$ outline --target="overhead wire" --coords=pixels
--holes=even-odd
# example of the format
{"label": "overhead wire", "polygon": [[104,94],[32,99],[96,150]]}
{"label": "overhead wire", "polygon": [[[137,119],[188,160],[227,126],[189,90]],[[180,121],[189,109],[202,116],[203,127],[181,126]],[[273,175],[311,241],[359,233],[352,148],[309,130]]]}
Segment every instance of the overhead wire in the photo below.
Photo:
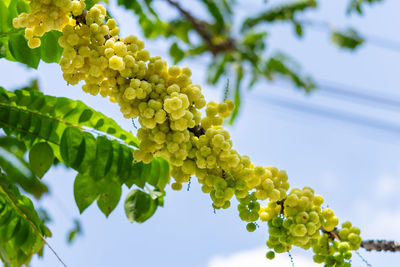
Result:
{"label": "overhead wire", "polygon": [[[390,50],[396,52],[400,52],[400,41],[396,41],[388,38],[372,34],[367,34],[360,32],[360,36],[364,38],[367,42],[365,43],[369,44],[385,49]],[[345,27],[340,27],[329,22],[316,20],[304,19],[302,20],[298,20],[298,22],[303,23],[309,26],[312,26],[309,28],[323,32],[328,32],[337,31],[344,28]]]}
{"label": "overhead wire", "polygon": [[319,89],[318,93],[328,94],[334,97],[352,99],[359,102],[369,103],[386,109],[396,110],[400,110],[400,96],[389,95],[384,93],[370,90],[364,88],[347,85],[334,82],[330,81],[324,81],[320,80],[316,82]]}
{"label": "overhead wire", "polygon": [[313,104],[305,104],[295,100],[295,101],[289,99],[285,97],[279,97],[271,95],[263,95],[259,94],[251,96],[252,100],[253,100],[288,109],[316,116],[320,116],[325,117],[336,120],[339,120],[372,128],[384,130],[396,134],[400,134],[400,125],[398,125],[378,119],[376,119],[362,115],[352,114],[335,109],[329,108],[324,106]]}

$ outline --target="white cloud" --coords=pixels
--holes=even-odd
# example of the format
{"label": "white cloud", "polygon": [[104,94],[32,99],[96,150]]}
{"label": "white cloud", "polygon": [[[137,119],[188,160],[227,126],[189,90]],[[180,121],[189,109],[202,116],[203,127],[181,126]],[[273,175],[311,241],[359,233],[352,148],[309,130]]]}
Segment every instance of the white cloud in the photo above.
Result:
{"label": "white cloud", "polygon": [[[230,255],[224,256],[219,255],[212,258],[209,263],[208,267],[263,267],[267,266],[270,267],[293,267],[289,257],[287,253],[280,254],[276,254],[276,258],[272,260],[268,260],[265,256],[267,249],[266,247],[262,247],[254,249],[238,252]],[[314,267],[321,266],[313,262],[311,254],[309,258],[302,255],[292,255],[296,267]]]}

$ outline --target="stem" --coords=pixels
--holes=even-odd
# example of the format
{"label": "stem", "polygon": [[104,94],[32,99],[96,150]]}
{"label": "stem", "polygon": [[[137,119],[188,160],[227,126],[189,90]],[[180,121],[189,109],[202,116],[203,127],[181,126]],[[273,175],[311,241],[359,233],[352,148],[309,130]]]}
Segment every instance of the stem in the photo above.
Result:
{"label": "stem", "polygon": [[41,136],[34,134],[24,129],[16,127],[10,124],[3,122],[0,121],[0,125],[4,125],[5,126],[13,129],[24,133],[31,136],[38,138],[40,138],[47,141],[48,142],[53,144],[59,146],[59,144],[53,141],[46,139]]}
{"label": "stem", "polygon": [[18,106],[13,106],[8,104],[0,103],[0,106],[2,106],[6,107],[10,109],[21,111],[27,113],[40,117],[44,118],[58,122],[62,123],[66,125],[78,128],[82,130],[82,127],[79,125],[68,122],[61,119],[60,119],[43,114],[38,112],[27,109],[22,108]]}
{"label": "stem", "polygon": [[12,34],[17,33],[24,30],[21,28],[22,29],[18,29],[14,28],[14,29],[8,32],[6,32],[2,34],[0,34],[0,38],[6,37]]}
{"label": "stem", "polygon": [[178,2],[171,0],[166,0],[169,4],[175,7],[181,14],[184,17],[192,24],[194,29],[200,36],[207,45],[214,56],[221,52],[233,50],[235,47],[234,40],[230,38],[222,42],[216,44],[212,41],[214,38],[213,34],[207,29],[207,24],[204,22],[196,18],[190,13],[181,6]]}
{"label": "stem", "polygon": [[195,133],[193,134],[197,137],[199,137],[205,134],[207,132],[199,125],[197,125],[192,128],[188,128],[189,132]]}

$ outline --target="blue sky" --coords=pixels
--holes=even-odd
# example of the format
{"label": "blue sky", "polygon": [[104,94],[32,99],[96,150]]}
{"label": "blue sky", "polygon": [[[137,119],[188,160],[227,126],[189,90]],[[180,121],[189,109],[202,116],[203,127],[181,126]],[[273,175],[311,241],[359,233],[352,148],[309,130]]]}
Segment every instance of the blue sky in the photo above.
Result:
{"label": "blue sky", "polygon": [[[283,82],[275,83],[261,83],[251,91],[245,90],[241,114],[233,127],[229,127],[235,147],[240,153],[249,155],[254,163],[263,166],[272,165],[287,170],[292,188],[310,186],[324,196],[327,205],[335,210],[341,221],[349,220],[361,228],[363,238],[383,238],[400,240],[400,157],[400,132],[384,130],[320,115],[314,111],[307,113],[282,106],[282,100],[311,108],[318,107],[357,118],[364,117],[400,127],[399,109],[388,109],[355,99],[334,98],[323,89],[307,96]],[[62,167],[51,169],[43,179],[51,186],[52,194],[39,203],[49,210],[53,220],[50,226],[54,236],[48,241],[68,266],[139,266],[208,267],[243,266],[292,266],[286,253],[273,262],[264,261],[266,229],[263,225],[253,233],[248,233],[238,216],[236,207],[214,214],[209,197],[201,192],[199,185],[193,181],[189,190],[177,192],[168,189],[164,208],[160,208],[150,220],[143,224],[131,224],[125,217],[122,206],[126,190],[118,206],[107,220],[94,204],[80,216],[73,199],[73,180],[76,174]],[[300,40],[294,37],[292,25],[280,24],[270,29],[270,51],[285,51],[300,62],[305,72],[311,74],[318,81],[330,81],[366,89],[374,94],[392,99],[400,99],[398,70],[400,53],[366,43],[361,49],[354,53],[339,50],[330,43],[328,34],[306,28],[304,38]],[[47,94],[78,99],[110,116],[126,129],[134,131],[130,121],[122,117],[117,106],[98,96],[85,95],[78,86],[66,86],[58,65],[41,63],[38,70],[30,70],[19,64],[0,60],[0,84],[9,90],[27,84],[32,78],[39,77],[41,89]],[[375,35],[400,42],[398,13],[400,2],[390,1],[366,9],[365,15],[346,17],[344,13],[347,0],[322,1],[317,12],[309,12],[306,17],[330,22],[339,26],[352,25],[368,36]],[[207,100],[221,100],[223,83],[214,88],[205,83],[205,58],[198,60],[187,60],[179,65],[192,68],[193,80],[202,85]],[[112,13],[120,22],[123,35],[132,34],[142,35],[134,16],[111,3]],[[375,267],[397,265],[399,254],[379,253],[370,253],[360,250],[363,256]],[[78,238],[72,246],[65,243],[66,233],[72,226],[72,218],[79,216],[83,223],[84,235]],[[151,55],[159,55],[169,60],[167,41],[145,41]],[[245,14],[255,14],[264,1],[250,0],[247,4],[242,0],[237,9],[239,19]],[[43,259],[34,259],[32,266],[62,266],[47,248]],[[295,249],[292,253],[296,266],[310,266],[311,253]],[[184,1],[185,6],[197,11],[195,0]],[[366,266],[355,254],[352,266]],[[282,1],[270,0],[271,5]]]}

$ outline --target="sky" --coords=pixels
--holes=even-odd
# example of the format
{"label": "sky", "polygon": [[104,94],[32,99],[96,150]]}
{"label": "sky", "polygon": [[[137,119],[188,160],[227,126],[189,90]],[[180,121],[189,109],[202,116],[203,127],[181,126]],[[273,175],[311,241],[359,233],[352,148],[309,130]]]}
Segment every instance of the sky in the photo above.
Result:
{"label": "sky", "polygon": [[[288,84],[280,81],[275,83],[262,82],[250,91],[244,89],[242,110],[235,124],[228,127],[236,150],[250,156],[255,165],[273,165],[288,172],[291,188],[309,186],[324,197],[326,206],[333,209],[342,222],[349,220],[361,229],[363,239],[400,239],[400,139],[400,119],[399,108],[355,98],[338,97],[324,87],[308,96]],[[200,267],[293,266],[287,254],[279,255],[275,261],[265,260],[267,231],[263,224],[253,233],[247,232],[234,204],[228,210],[213,212],[209,197],[201,192],[199,184],[193,181],[189,189],[176,192],[168,188],[164,207],[159,209],[151,219],[143,224],[129,223],[123,212],[123,200],[129,191],[125,187],[120,203],[107,220],[94,203],[81,216],[73,200],[73,181],[76,173],[61,166],[49,171],[43,178],[53,192],[38,203],[48,209],[53,220],[49,225],[54,235],[48,241],[69,267],[93,266],[147,266]],[[357,92],[366,93],[400,102],[398,66],[400,52],[373,45],[375,36],[400,42],[398,13],[400,2],[391,0],[367,9],[364,16],[345,17],[346,0],[321,1],[318,10],[305,14],[305,18],[327,21],[341,27],[351,25],[368,37],[365,45],[355,52],[342,51],[333,46],[327,33],[313,29],[306,29],[303,39],[294,38],[292,26],[284,23],[269,28],[269,52],[285,51],[301,63],[304,72],[313,76],[318,82],[335,85],[343,89],[353,88]],[[122,117],[117,106],[102,98],[84,94],[78,86],[66,86],[58,65],[41,63],[38,70],[30,70],[21,65],[0,59],[0,85],[10,90],[24,86],[32,79],[38,77],[42,91],[47,94],[77,99],[115,119],[124,129],[135,131],[130,122]],[[183,61],[180,65],[192,68],[194,82],[201,84],[207,101],[222,99],[224,82],[214,87],[205,84],[206,58]],[[136,18],[110,1],[110,9],[120,24],[122,35],[135,34],[142,37]],[[360,249],[361,255],[374,267],[398,266],[400,254],[369,252]],[[241,0],[236,8],[237,19],[257,13],[265,1]],[[164,40],[146,41],[147,49],[154,55],[158,55],[172,62],[168,55],[168,43]],[[312,253],[295,248],[291,253],[295,266],[319,266],[312,263]],[[66,244],[66,232],[73,227],[72,218],[81,219],[84,233],[72,245]],[[47,247],[43,259],[33,258],[32,266],[51,267],[62,266]],[[204,14],[197,1],[186,0],[184,6]],[[353,266],[367,266],[358,256],[353,255]],[[176,14],[160,2],[158,7],[165,11],[166,15]],[[268,4],[276,4],[282,1],[272,0]]]}

